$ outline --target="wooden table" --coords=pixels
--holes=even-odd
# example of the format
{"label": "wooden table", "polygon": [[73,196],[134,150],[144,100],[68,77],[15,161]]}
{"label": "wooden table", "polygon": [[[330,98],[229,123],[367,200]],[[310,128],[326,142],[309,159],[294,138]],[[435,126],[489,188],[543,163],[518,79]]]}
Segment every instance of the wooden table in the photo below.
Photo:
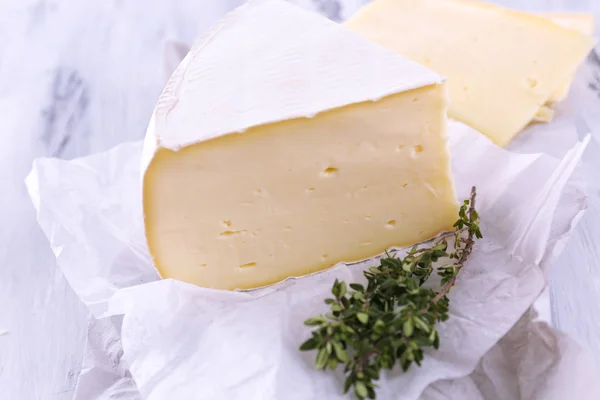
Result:
{"label": "wooden table", "polygon": [[[47,241],[36,221],[35,211],[29,199],[23,181],[35,157],[46,156],[72,158],[104,150],[124,141],[141,139],[157,98],[166,79],[163,58],[165,43],[172,39],[189,43],[226,10],[238,4],[240,0],[114,0],[98,1],[62,0],[4,0],[0,5],[0,122],[3,144],[0,148],[0,251],[0,331],[7,330],[0,338],[0,398],[10,400],[59,400],[72,398],[81,365],[89,314],[74,294],[57,268]],[[552,313],[554,324],[571,335],[600,362],[600,203],[597,191],[593,190],[591,206],[564,253],[551,272]],[[595,139],[600,140],[600,58],[596,54],[587,61],[596,71],[590,77],[586,116],[595,131]],[[594,11],[600,20],[600,2],[596,0],[528,0],[526,7],[532,10],[563,10]],[[365,0],[296,0],[301,4],[314,7],[334,19],[342,19],[352,14]],[[522,0],[497,0],[508,6],[523,7]],[[600,158],[600,146],[594,150]]]}

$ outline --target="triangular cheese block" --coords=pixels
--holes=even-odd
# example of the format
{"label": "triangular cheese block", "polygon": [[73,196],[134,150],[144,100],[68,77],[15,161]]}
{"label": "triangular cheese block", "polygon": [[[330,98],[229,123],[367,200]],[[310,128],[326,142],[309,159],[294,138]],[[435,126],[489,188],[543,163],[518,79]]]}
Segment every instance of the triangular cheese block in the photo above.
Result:
{"label": "triangular cheese block", "polygon": [[372,257],[395,245],[412,245],[451,227],[457,214],[445,137],[447,101],[442,78],[430,71],[366,40],[342,26],[280,0],[253,0],[229,14],[195,45],[168,82],[156,108],[145,140],[143,190],[146,233],[151,254],[161,276],[219,289],[252,288],[321,270],[343,261],[355,261]]}

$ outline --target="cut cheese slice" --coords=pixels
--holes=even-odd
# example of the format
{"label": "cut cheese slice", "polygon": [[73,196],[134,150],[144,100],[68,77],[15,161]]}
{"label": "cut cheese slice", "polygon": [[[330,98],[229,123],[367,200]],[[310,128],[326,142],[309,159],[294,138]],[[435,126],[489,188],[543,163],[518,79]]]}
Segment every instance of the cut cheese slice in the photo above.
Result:
{"label": "cut cheese slice", "polygon": [[194,46],[168,82],[156,108],[146,136],[144,154],[143,200],[147,241],[154,263],[162,276],[217,289],[255,288],[328,268],[342,261],[358,261],[380,254],[389,247],[411,245],[451,228],[457,211],[446,143],[447,94],[441,78],[427,69],[392,52],[367,41],[355,33],[320,16],[279,0],[253,0],[231,13]]}
{"label": "cut cheese slice", "polygon": [[449,111],[450,116],[468,124],[490,137],[496,144],[504,146],[532,120],[554,91],[572,75],[592,47],[594,40],[573,30],[563,28],[541,17],[476,1],[464,0],[377,0],[363,7],[346,25],[370,40],[418,62],[447,77],[451,102]]}
{"label": "cut cheese slice", "polygon": [[[592,14],[578,13],[540,13],[539,15],[565,28],[574,30],[591,38],[594,34],[595,28],[594,17]],[[557,89],[553,92],[548,101],[549,104],[555,104],[564,100],[567,96],[569,92],[571,84],[574,79],[574,75],[572,75]]]}

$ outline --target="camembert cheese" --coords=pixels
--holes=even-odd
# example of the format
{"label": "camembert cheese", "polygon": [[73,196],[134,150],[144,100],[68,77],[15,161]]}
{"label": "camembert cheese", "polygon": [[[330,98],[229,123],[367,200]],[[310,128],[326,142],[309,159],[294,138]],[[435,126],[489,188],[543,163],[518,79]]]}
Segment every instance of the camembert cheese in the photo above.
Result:
{"label": "camembert cheese", "polygon": [[345,24],[366,38],[393,50],[434,70],[447,78],[451,103],[449,110],[450,116],[468,124],[490,137],[496,144],[504,146],[534,118],[556,90],[572,76],[593,45],[593,39],[574,30],[564,28],[542,17],[471,0],[376,0],[363,8]]}
{"label": "camembert cheese", "polygon": [[452,227],[457,210],[446,142],[447,97],[444,83],[436,73],[364,39],[343,26],[280,0],[253,0],[229,14],[190,50],[164,89],[149,126],[144,147],[143,203],[148,247],[162,278],[174,278],[206,287],[222,289],[253,288],[324,269],[343,261],[357,261],[377,255],[390,247],[418,243]]}

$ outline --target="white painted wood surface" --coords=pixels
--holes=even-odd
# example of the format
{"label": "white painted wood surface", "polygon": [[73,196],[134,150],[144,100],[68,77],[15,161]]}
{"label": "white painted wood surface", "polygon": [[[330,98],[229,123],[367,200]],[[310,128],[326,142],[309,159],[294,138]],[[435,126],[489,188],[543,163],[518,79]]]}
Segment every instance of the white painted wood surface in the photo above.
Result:
{"label": "white painted wood surface", "polygon": [[[224,11],[238,4],[238,0],[126,0],[85,1],[75,0],[0,0],[0,134],[3,140],[0,149],[0,299],[0,331],[9,331],[0,337],[0,400],[64,400],[72,397],[80,369],[89,313],[74,295],[56,265],[46,239],[37,225],[34,211],[23,183],[33,158],[43,156],[71,158],[105,150],[120,142],[141,139],[155,102],[166,78],[163,68],[163,50],[168,39],[191,43],[199,30],[205,29]],[[551,272],[552,311],[555,325],[571,335],[600,362],[600,203],[596,186],[592,191],[591,206],[562,257]],[[600,89],[592,87],[600,84],[600,58],[590,57],[588,74],[580,85],[589,91],[583,112],[600,141]],[[593,11],[600,18],[600,0],[496,0],[505,5],[533,10],[564,10]],[[335,19],[348,17],[365,0],[295,0],[305,5],[310,5]],[[596,143],[587,159],[600,168],[600,146]]]}

